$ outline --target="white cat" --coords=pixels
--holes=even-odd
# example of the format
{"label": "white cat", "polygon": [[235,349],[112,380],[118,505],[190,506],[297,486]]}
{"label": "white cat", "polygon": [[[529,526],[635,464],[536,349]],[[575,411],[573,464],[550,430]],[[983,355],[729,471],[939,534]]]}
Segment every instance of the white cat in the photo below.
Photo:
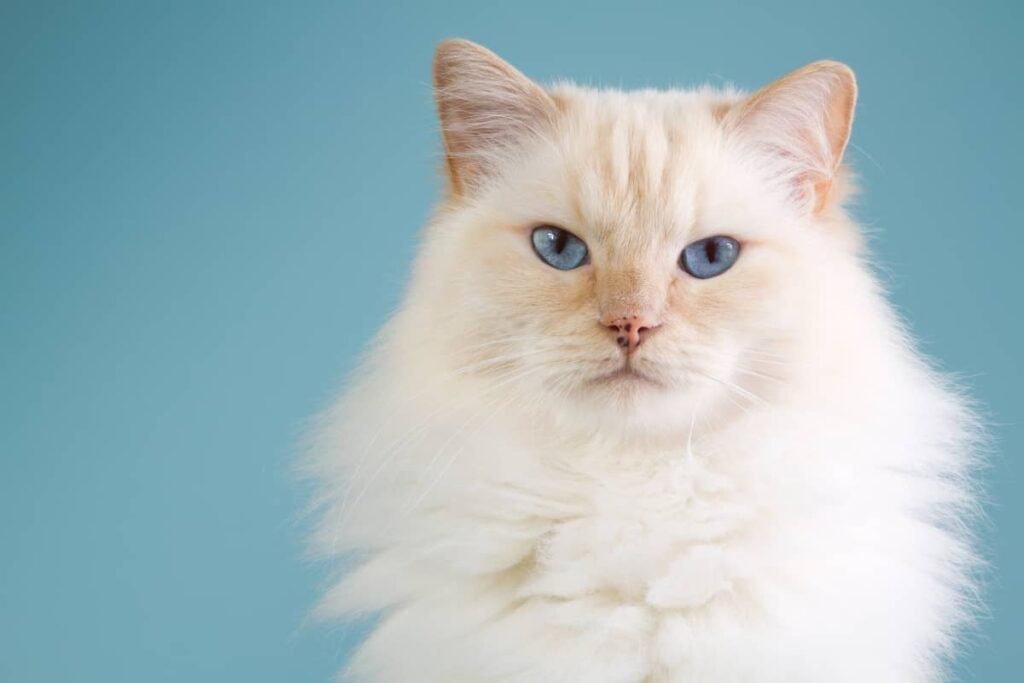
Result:
{"label": "white cat", "polygon": [[371,346],[368,359],[343,400],[322,416],[308,465],[319,486],[317,548],[347,570],[320,607],[331,618],[380,613],[380,621],[342,675],[361,681],[751,681],[908,682],[937,680],[973,610],[974,556],[969,532],[976,429],[962,398],[918,356],[866,264],[860,232],[841,208],[851,182],[841,160],[851,127],[857,88],[850,68],[834,62],[812,63],[750,96],[727,90],[617,92],[560,85],[546,91],[481,46],[454,39],[438,46],[433,73],[446,150],[447,194],[426,230],[405,303]]}

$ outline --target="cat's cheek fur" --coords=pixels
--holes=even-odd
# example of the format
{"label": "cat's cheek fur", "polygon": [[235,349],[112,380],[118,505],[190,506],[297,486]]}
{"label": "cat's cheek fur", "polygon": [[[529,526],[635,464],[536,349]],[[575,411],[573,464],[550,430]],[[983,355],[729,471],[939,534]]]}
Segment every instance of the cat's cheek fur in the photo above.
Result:
{"label": "cat's cheek fur", "polygon": [[[377,614],[380,620],[345,672],[357,681],[844,682],[912,683],[937,680],[972,615],[974,557],[967,523],[975,507],[971,479],[978,434],[964,398],[921,360],[863,260],[857,229],[837,205],[813,216],[760,176],[766,163],[723,137],[723,115],[741,96],[713,91],[626,94],[560,86],[551,96],[562,117],[542,142],[505,154],[479,149],[462,173],[487,171],[489,180],[472,195],[452,193],[427,229],[405,303],[374,342],[348,393],[321,418],[306,466],[318,483],[316,549],[347,570],[320,605],[331,619]],[[598,316],[612,274],[623,284],[621,295],[658,303],[662,326],[635,351],[636,367],[664,380],[662,386],[592,382],[622,357]],[[745,245],[736,266],[717,278],[698,282],[677,271],[678,253],[690,240],[731,233]],[[593,263],[576,271],[556,271],[538,260],[528,243],[531,221],[562,225],[587,242]],[[459,43],[459,60],[498,59]],[[524,85],[532,107],[550,105]],[[842,170],[829,193],[841,194]]]}

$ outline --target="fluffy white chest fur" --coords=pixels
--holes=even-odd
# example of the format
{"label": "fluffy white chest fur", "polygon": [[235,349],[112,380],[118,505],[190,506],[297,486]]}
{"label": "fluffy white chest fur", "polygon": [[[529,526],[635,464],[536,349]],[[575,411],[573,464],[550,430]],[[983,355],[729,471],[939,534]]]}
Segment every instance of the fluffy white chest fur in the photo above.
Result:
{"label": "fluffy white chest fur", "polygon": [[327,617],[379,614],[377,625],[343,674],[359,681],[929,681],[938,679],[971,612],[973,557],[965,524],[971,508],[972,420],[955,393],[917,357],[863,262],[856,228],[841,211],[844,149],[855,95],[851,73],[840,65],[819,62],[747,98],[735,93],[613,93],[562,87],[546,92],[481,47],[457,40],[441,46],[434,70],[448,156],[449,195],[428,231],[405,304],[372,347],[371,356],[344,399],[323,415],[308,466],[319,484],[318,550],[343,559],[345,572],[320,606]]}

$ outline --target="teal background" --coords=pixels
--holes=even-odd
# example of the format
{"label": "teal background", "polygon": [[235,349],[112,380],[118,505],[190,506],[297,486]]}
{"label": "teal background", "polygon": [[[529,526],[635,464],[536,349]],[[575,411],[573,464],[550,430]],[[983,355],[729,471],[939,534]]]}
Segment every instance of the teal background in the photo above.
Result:
{"label": "teal background", "polygon": [[864,194],[856,210],[873,235],[882,274],[929,354],[963,375],[985,407],[998,445],[988,472],[991,527],[983,531],[994,567],[988,595],[992,611],[957,666],[959,681],[1019,681],[1024,624],[1021,372],[1022,125],[1021,5],[1007,2],[824,2],[562,3],[521,1],[492,6],[480,2],[412,3],[2,3],[0,16],[0,681],[322,681],[342,664],[360,629],[316,625],[305,617],[325,578],[325,568],[302,560],[301,489],[288,470],[305,417],[326,402],[368,338],[398,301],[420,227],[437,192],[437,137],[428,78],[432,47],[442,37],[466,36],[492,47],[532,76],[631,87],[733,82],[752,88],[810,60],[828,57],[850,62],[859,75],[862,96],[850,158],[863,176]]}

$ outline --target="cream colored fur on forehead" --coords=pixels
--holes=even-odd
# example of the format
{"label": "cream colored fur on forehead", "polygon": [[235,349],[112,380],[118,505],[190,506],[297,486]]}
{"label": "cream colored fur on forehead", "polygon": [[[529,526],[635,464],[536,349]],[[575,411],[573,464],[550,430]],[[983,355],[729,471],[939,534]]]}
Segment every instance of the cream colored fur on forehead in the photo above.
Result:
{"label": "cream colored fur on forehead", "polygon": [[593,183],[606,199],[616,201],[631,200],[636,202],[664,200],[668,194],[676,191],[680,174],[685,173],[687,160],[701,148],[721,141],[721,116],[734,99],[709,90],[686,93],[596,91],[562,84],[552,91],[562,116],[556,127],[562,143],[570,148],[580,172],[589,174],[588,181]]}

